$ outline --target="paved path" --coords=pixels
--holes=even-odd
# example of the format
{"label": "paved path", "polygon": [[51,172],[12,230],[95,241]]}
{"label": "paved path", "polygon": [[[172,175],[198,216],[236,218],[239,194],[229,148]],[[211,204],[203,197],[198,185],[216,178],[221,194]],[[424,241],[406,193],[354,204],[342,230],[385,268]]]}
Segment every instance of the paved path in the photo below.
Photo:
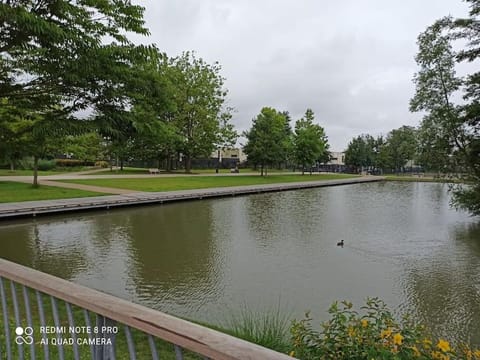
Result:
{"label": "paved path", "polygon": [[96,209],[109,209],[115,207],[160,203],[175,201],[190,200],[208,198],[242,195],[259,193],[292,190],[319,187],[353,184],[380,181],[385,179],[384,177],[374,176],[367,176],[363,177],[337,180],[309,181],[291,183],[243,186],[202,189],[162,192],[140,192],[117,195],[95,197],[51,200],[21,202],[0,204],[0,219],[7,219],[17,217],[34,216],[39,215]]}
{"label": "paved path", "polygon": [[66,183],[55,181],[45,180],[41,180],[40,185],[52,186],[57,187],[74,189],[109,194],[118,194],[118,195],[134,193],[143,193],[141,192],[129,189],[114,188],[89,185],[73,183]]}

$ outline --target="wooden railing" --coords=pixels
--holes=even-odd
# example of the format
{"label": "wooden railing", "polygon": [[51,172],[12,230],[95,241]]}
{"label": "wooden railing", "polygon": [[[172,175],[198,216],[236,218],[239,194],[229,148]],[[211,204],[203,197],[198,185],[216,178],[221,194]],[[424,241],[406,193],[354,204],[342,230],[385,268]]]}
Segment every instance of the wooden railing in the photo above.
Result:
{"label": "wooden railing", "polygon": [[161,358],[188,359],[292,359],[288,356],[187,321],[115,297],[35,270],[0,258],[0,292],[2,312],[3,334],[0,326],[0,359],[82,359],[157,359]]}

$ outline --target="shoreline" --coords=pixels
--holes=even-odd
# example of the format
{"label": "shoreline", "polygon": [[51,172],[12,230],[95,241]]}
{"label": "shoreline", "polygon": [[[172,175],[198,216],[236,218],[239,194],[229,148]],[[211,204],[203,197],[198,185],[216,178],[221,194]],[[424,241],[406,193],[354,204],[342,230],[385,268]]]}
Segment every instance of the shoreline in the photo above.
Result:
{"label": "shoreline", "polygon": [[162,192],[134,192],[129,194],[79,198],[71,198],[52,200],[45,200],[16,202],[0,204],[0,220],[41,216],[46,215],[95,210],[107,210],[114,208],[129,206],[156,205],[171,202],[194,200],[200,200],[206,198],[216,198],[274,192],[322,187],[346,185],[373,182],[384,181],[386,177],[376,176],[365,176],[365,177],[345,179],[271,184],[238,186]]}

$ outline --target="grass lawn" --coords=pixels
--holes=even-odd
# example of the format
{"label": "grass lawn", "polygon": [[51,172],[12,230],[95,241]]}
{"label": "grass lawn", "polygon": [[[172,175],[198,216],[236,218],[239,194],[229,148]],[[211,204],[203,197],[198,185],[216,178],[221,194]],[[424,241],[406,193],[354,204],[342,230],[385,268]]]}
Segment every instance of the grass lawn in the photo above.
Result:
{"label": "grass lawn", "polygon": [[61,188],[42,185],[37,188],[33,188],[31,184],[11,182],[0,182],[0,203],[17,202],[25,201],[44,200],[85,197],[108,195],[108,194],[72,189]]}
{"label": "grass lawn", "polygon": [[[0,169],[0,176],[33,176],[33,170],[18,170],[12,171],[8,169]],[[64,171],[57,171],[51,170],[53,171],[40,171],[39,170],[38,175],[42,176],[47,175],[52,175],[64,173]]]}
{"label": "grass lawn", "polygon": [[[134,168],[126,167],[122,170],[115,169],[112,171],[108,168],[103,171],[98,172],[90,174],[85,175],[118,175],[141,174],[149,174],[148,168]],[[191,174],[214,174],[216,173],[215,169],[192,169]],[[163,173],[184,174],[186,172],[182,169],[178,170],[174,170],[170,172],[167,172],[163,170],[159,170]],[[248,173],[256,172],[260,173],[259,171],[255,171],[251,169],[241,169],[241,172]],[[219,169],[219,173],[231,173],[230,169]],[[284,172],[279,170],[270,170],[269,168],[268,172]],[[287,169],[285,172],[288,172]]]}
{"label": "grass lawn", "polygon": [[453,179],[428,177],[406,176],[400,175],[399,176],[393,175],[389,175],[385,177],[387,181],[394,181],[415,182],[428,182],[449,183],[459,183],[461,182],[457,179]]}
{"label": "grass lawn", "polygon": [[322,174],[320,175],[275,175],[264,177],[258,175],[214,176],[165,177],[158,177],[135,179],[126,179],[122,178],[116,179],[105,179],[65,180],[65,182],[133,190],[154,192],[161,191],[169,191],[193,189],[250,185],[297,182],[302,181],[316,181],[352,178],[356,175],[334,174]]}
{"label": "grass lawn", "polygon": [[105,168],[104,170],[89,174],[85,174],[85,176],[92,175],[121,175],[142,174],[149,174],[149,173],[148,169],[144,168],[134,168],[126,167],[122,170],[116,169],[110,170],[110,168]]}
{"label": "grass lawn", "polygon": [[[58,168],[53,170],[45,171],[38,171],[38,175],[42,176],[51,175],[61,174],[75,172],[87,170],[89,170],[92,168],[84,167],[67,167],[63,168]],[[33,176],[33,170],[16,170],[12,171],[9,169],[0,169],[0,176]]]}

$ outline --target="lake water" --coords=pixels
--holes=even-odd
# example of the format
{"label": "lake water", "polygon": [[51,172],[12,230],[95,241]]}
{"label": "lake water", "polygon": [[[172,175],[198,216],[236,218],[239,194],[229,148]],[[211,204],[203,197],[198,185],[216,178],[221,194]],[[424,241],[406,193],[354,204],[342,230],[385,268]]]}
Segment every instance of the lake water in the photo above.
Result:
{"label": "lake water", "polygon": [[[169,313],[220,325],[234,312],[245,306],[253,310],[266,311],[279,308],[299,319],[309,309],[318,323],[327,318],[327,308],[335,300],[349,300],[359,307],[367,297],[378,296],[399,313],[410,313],[426,324],[436,335],[478,346],[480,342],[480,220],[449,208],[449,196],[446,185],[430,183],[402,183],[386,182],[332,187],[123,209],[119,210],[4,222],[0,223],[0,257]],[[346,240],[343,248],[335,246],[340,239]]]}

